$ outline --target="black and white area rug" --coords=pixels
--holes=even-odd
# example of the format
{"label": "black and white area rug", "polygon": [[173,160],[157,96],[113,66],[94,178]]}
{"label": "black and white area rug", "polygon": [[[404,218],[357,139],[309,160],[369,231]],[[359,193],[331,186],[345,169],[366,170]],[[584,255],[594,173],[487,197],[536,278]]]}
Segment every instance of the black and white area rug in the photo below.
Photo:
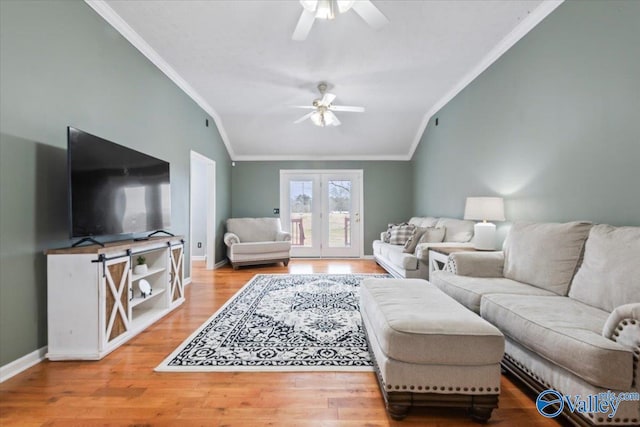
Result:
{"label": "black and white area rug", "polygon": [[359,310],[358,288],[362,280],[369,277],[391,277],[384,274],[299,274],[295,275],[257,275],[241,289],[219,310],[200,327],[157,367],[156,371],[188,372],[199,371],[373,371],[372,364],[368,351]]}

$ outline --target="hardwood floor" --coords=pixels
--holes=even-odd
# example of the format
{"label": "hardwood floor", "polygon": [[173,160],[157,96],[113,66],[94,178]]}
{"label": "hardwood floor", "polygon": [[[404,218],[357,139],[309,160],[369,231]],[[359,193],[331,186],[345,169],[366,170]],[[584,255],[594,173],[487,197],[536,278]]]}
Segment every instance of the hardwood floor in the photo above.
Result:
{"label": "hardwood floor", "polygon": [[[451,410],[413,409],[405,420],[396,422],[387,417],[374,373],[305,372],[293,373],[157,373],[152,370],[172,351],[254,275],[260,273],[373,273],[384,271],[371,260],[293,260],[288,267],[272,266],[232,270],[229,266],[213,271],[204,270],[201,263],[194,263],[193,283],[186,288],[187,301],[182,306],[100,361],[92,362],[43,362],[0,384],[0,426],[96,426],[100,425],[179,426],[434,426],[478,425],[469,420],[463,411]],[[503,376],[499,407],[494,413],[488,425],[503,426],[551,426],[560,424],[538,415],[533,398],[524,393],[507,377]]]}

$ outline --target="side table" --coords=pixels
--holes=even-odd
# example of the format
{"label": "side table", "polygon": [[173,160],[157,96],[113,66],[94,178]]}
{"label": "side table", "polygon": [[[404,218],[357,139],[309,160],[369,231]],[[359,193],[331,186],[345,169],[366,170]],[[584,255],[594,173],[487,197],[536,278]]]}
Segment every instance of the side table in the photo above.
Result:
{"label": "side table", "polygon": [[473,252],[477,250],[472,247],[466,247],[434,246],[429,249],[429,278],[433,271],[439,271],[443,269],[446,264],[448,260],[449,255],[456,252]]}

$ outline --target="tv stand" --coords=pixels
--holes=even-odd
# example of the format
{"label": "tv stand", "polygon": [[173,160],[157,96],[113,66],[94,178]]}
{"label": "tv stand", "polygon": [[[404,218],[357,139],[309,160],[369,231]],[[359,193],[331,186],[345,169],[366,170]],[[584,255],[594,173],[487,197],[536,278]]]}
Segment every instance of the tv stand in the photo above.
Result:
{"label": "tv stand", "polygon": [[165,234],[172,237],[175,237],[175,235],[167,231],[163,230],[158,230],[152,233],[147,236],[148,238],[160,233],[164,233]]}
{"label": "tv stand", "polygon": [[80,240],[72,245],[72,247],[76,247],[82,244],[82,243],[89,242],[99,245],[102,247],[106,247],[105,246],[103,243],[96,240],[90,237],[85,237]]}
{"label": "tv stand", "polygon": [[[184,300],[184,244],[181,236],[170,237],[156,237],[143,242],[125,241],[106,243],[104,248],[96,245],[46,250],[47,259],[48,360],[99,360],[182,304]],[[144,257],[147,268],[136,272],[133,266],[139,256]],[[148,292],[147,285],[139,286],[144,278],[153,292]]]}

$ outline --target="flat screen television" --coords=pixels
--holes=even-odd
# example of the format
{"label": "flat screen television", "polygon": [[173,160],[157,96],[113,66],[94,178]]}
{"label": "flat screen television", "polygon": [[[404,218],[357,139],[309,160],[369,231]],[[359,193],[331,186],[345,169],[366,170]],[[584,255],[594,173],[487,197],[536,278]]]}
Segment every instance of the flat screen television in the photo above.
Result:
{"label": "flat screen television", "polygon": [[170,167],[168,162],[156,158],[98,137],[72,127],[68,127],[68,170],[69,218],[71,238],[131,234],[167,229],[170,225],[171,202],[170,197]]}

